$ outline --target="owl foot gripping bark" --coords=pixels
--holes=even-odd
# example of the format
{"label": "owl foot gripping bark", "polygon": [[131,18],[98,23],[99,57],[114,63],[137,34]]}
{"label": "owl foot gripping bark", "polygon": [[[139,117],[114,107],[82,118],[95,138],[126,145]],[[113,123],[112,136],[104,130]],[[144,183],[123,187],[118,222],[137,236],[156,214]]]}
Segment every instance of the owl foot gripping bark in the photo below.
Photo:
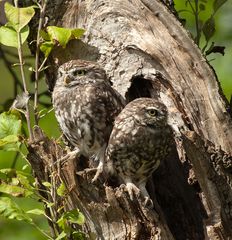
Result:
{"label": "owl foot gripping bark", "polygon": [[77,148],[80,150],[80,154],[88,158],[95,157],[99,163],[99,166],[94,169],[98,171],[93,179],[95,181],[101,173],[105,159],[105,150],[110,134],[112,130],[113,124],[115,118],[123,108],[125,104],[123,99],[117,91],[112,88],[109,81],[106,77],[105,71],[95,62],[80,60],[72,60],[59,67],[58,72],[58,76],[52,96],[53,104],[55,110],[55,114],[61,129],[66,138],[72,146]]}
{"label": "owl foot gripping bark", "polygon": [[139,196],[142,192],[142,194],[145,199],[143,203],[144,205],[145,206],[151,209],[153,208],[153,202],[150,197],[145,187],[145,183],[139,185],[141,186],[137,187],[131,180],[127,180],[125,181],[126,185],[125,187],[129,195],[131,201],[134,201],[135,198],[134,195]]}
{"label": "owl foot gripping bark", "polygon": [[133,193],[137,193],[139,189],[144,196],[147,203],[151,201],[148,193],[145,187],[147,180],[158,167],[160,163],[169,153],[172,141],[172,132],[167,122],[167,111],[165,106],[161,103],[153,99],[147,98],[138,98],[128,104],[117,117],[111,134],[106,152],[106,156],[108,169],[121,179],[126,185],[127,190],[131,198],[133,198]]}

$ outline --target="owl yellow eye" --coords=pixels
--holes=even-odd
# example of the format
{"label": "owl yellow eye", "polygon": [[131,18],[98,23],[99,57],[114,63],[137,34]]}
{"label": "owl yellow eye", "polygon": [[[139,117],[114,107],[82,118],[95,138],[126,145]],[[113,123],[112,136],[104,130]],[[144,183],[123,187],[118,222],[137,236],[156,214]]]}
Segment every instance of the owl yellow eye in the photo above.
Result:
{"label": "owl yellow eye", "polygon": [[149,109],[148,112],[149,115],[153,117],[158,115],[158,111],[155,109]]}
{"label": "owl yellow eye", "polygon": [[86,74],[86,71],[84,70],[77,70],[73,72],[73,75],[76,76],[81,76]]}

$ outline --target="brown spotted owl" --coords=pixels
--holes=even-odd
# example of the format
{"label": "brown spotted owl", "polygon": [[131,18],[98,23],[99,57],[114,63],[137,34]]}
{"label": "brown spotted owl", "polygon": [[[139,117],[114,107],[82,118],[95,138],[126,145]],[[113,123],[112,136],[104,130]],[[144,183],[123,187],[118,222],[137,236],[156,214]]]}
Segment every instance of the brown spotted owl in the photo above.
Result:
{"label": "brown spotted owl", "polygon": [[120,177],[121,181],[125,183],[131,199],[133,199],[133,194],[141,191],[146,199],[150,199],[145,187],[147,180],[158,167],[161,161],[165,159],[169,153],[172,142],[172,132],[167,122],[167,118],[168,116],[166,108],[162,103],[150,98],[138,98],[126,105],[126,106],[117,117],[111,134],[106,152],[107,165],[109,170],[115,175]]}
{"label": "brown spotted owl", "polygon": [[124,106],[125,104],[123,99],[117,91],[112,88],[109,80],[107,79],[106,74],[102,67],[95,62],[80,60],[72,60],[60,66],[58,70],[58,77],[53,91],[52,98],[55,114],[61,129],[66,138],[75,149],[76,152],[88,158],[95,158],[99,163],[97,170],[98,170],[93,180],[96,180],[99,174],[103,169],[105,151],[113,125],[114,120]]}

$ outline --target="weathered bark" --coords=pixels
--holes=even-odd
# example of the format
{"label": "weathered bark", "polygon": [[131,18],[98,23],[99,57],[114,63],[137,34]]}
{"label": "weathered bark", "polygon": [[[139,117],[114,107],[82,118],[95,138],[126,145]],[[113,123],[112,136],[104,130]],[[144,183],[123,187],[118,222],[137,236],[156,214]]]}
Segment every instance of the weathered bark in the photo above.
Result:
{"label": "weathered bark", "polygon": [[[232,198],[231,181],[232,165],[231,161],[232,145],[232,123],[227,102],[222,95],[221,90],[214,72],[190,37],[172,13],[158,0],[114,0],[58,1],[49,1],[46,14],[49,18],[48,24],[72,28],[80,27],[87,30],[82,41],[72,40],[65,49],[58,48],[54,51],[50,60],[51,66],[48,70],[48,83],[51,90],[54,85],[57,67],[68,60],[78,58],[96,61],[102,64],[114,86],[129,102],[137,97],[152,97],[160,99],[168,108],[170,117],[170,123],[175,131],[176,148],[155,173],[148,186],[154,201],[154,209],[150,210],[144,207],[142,203],[142,197],[138,197],[138,201],[131,202],[127,193],[123,190],[123,186],[117,186],[106,177],[102,177],[96,184],[91,184],[88,176],[84,177],[76,174],[77,171],[82,171],[87,160],[80,159],[74,162],[66,162],[60,169],[49,168],[49,164],[57,160],[55,153],[58,147],[60,157],[62,151],[54,142],[50,141],[40,133],[40,137],[30,148],[30,153],[29,157],[37,177],[42,181],[44,177],[43,171],[53,172],[59,170],[59,175],[69,188],[69,194],[66,209],[79,208],[86,217],[86,222],[82,229],[90,239],[212,239],[232,239]],[[46,140],[48,145],[52,147],[45,151],[46,145],[40,143]],[[36,21],[32,27],[36,29]],[[36,165],[32,164],[36,158]]]}

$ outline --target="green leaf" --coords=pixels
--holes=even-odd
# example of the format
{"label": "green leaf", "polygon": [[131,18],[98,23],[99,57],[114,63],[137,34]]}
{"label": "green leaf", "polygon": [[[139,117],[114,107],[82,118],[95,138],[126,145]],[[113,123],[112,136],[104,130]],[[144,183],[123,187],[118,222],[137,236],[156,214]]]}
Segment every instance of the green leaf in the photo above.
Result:
{"label": "green leaf", "polygon": [[24,8],[19,8],[15,7],[9,3],[7,1],[5,4],[5,11],[6,17],[12,27],[18,32],[28,24],[34,15],[35,14],[34,7],[32,6]]}
{"label": "green leaf", "polygon": [[199,5],[199,9],[202,11],[206,10],[205,9],[205,5],[201,3]]}
{"label": "green leaf", "polygon": [[57,189],[57,194],[60,196],[64,196],[67,191],[66,190],[65,183],[64,185],[63,181]]}
{"label": "green leaf", "polygon": [[50,182],[43,182],[42,184],[46,187],[50,188],[52,186]]}
{"label": "green leaf", "polygon": [[20,143],[17,141],[19,140],[17,136],[13,135],[10,135],[4,138],[0,139],[0,150],[9,151],[18,151],[19,149]]}
{"label": "green leaf", "polygon": [[56,204],[51,202],[49,202],[51,203],[47,202],[46,203],[47,208],[50,208]]}
{"label": "green leaf", "polygon": [[225,51],[225,47],[223,46],[215,46],[214,43],[213,41],[211,45],[205,53],[206,56],[212,53],[219,53],[223,55],[224,57]]}
{"label": "green leaf", "polygon": [[25,164],[22,168],[23,171],[27,169],[28,167],[29,169],[29,164]]}
{"label": "green leaf", "polygon": [[23,188],[24,187],[16,186],[4,183],[1,183],[0,188],[0,192],[8,194],[15,197],[27,197],[33,194],[34,193],[28,190]]}
{"label": "green leaf", "polygon": [[45,31],[44,30],[40,30],[40,36],[41,36],[43,40],[47,41],[51,41],[53,39],[51,39],[49,34]]}
{"label": "green leaf", "polygon": [[17,114],[8,112],[2,112],[4,113],[0,114],[0,139],[5,137],[9,135],[19,135],[21,132],[21,124],[22,126],[21,120]]}
{"label": "green leaf", "polygon": [[61,216],[57,221],[58,226],[62,229],[64,230],[65,229],[66,221],[65,223],[66,219],[63,217],[65,216]]}
{"label": "green leaf", "polygon": [[226,0],[215,0],[213,4],[214,13],[216,13],[221,6],[228,1]]}
{"label": "green leaf", "polygon": [[1,178],[0,191],[1,192],[17,197],[27,197],[33,194],[34,190],[30,183],[32,178],[30,174],[27,174],[28,176],[22,172],[11,169],[0,169],[0,172],[2,176]]}
{"label": "green leaf", "polygon": [[22,186],[26,189],[32,193],[33,191],[34,193],[34,187],[31,185],[34,183],[34,179],[30,174],[26,175],[25,173],[18,171],[16,171],[17,175],[17,179],[19,180],[20,186]]}
{"label": "green leaf", "polygon": [[1,197],[0,200],[0,215],[4,216],[6,218],[11,219],[15,219],[20,221],[24,221],[28,223],[32,223],[32,219],[15,203],[9,198],[7,197]]}
{"label": "green leaf", "polygon": [[34,179],[31,174],[20,171],[14,170],[16,169],[9,168],[7,169],[0,169],[0,173],[4,174],[6,177],[8,183],[11,183],[15,180],[12,180],[17,178],[17,182],[22,186],[22,185],[28,188],[34,189],[31,185],[32,182],[34,182]]}
{"label": "green leaf", "polygon": [[[18,48],[18,41],[17,32],[10,26],[6,24],[5,26],[0,27],[0,43],[1,43],[6,46]],[[21,33],[21,37],[22,45],[25,42],[29,34],[29,28],[30,27],[26,26],[21,30],[20,35]]]}
{"label": "green leaf", "polygon": [[21,133],[21,129],[22,125],[21,119],[19,119],[19,116],[13,113],[7,112],[2,112],[4,113],[0,114],[0,150],[11,151],[16,151],[19,149],[20,143],[18,139],[19,134]]}
{"label": "green leaf", "polygon": [[60,240],[66,237],[68,235],[63,231],[62,231],[55,240]]}
{"label": "green leaf", "polygon": [[61,45],[64,49],[66,45],[70,39],[72,34],[72,30],[70,29],[57,27],[55,26],[48,26],[47,29],[48,35],[49,33],[50,38],[58,42],[60,46]]}
{"label": "green leaf", "polygon": [[77,209],[74,209],[70,211],[64,213],[63,218],[68,220],[71,223],[76,223],[80,225],[84,224],[85,220],[85,218],[83,214]]}
{"label": "green leaf", "polygon": [[[78,231],[74,231],[73,233],[72,231],[72,238],[75,240],[85,240],[86,238],[84,233]],[[96,239],[96,237],[92,237],[94,238],[90,238],[92,239]]]}
{"label": "green leaf", "polygon": [[73,29],[71,30],[72,38],[77,39],[81,38],[83,35],[85,31],[84,29]]}
{"label": "green leaf", "polygon": [[12,178],[18,176],[16,174],[16,170],[14,169],[8,168],[6,169],[0,169],[0,173],[4,174],[6,177],[7,178]]}
{"label": "green leaf", "polygon": [[54,46],[54,43],[50,41],[45,41],[47,42],[43,42],[40,46],[40,50],[44,53],[45,57],[48,57],[52,50]]}
{"label": "green leaf", "polygon": [[214,35],[215,31],[215,22],[213,16],[211,16],[205,23],[202,29],[203,32],[207,42],[208,42],[213,35]]}
{"label": "green leaf", "polygon": [[45,57],[48,57],[55,45],[59,45],[65,48],[68,42],[72,39],[78,39],[82,36],[85,31],[84,29],[75,29],[63,28],[54,26],[50,26],[48,27],[47,28],[47,32],[43,30],[40,31],[40,35],[43,39],[44,41],[40,46],[40,50],[44,53]]}
{"label": "green leaf", "polygon": [[39,215],[44,215],[45,214],[44,210],[38,209],[33,209],[26,212],[26,213],[30,214]]}

